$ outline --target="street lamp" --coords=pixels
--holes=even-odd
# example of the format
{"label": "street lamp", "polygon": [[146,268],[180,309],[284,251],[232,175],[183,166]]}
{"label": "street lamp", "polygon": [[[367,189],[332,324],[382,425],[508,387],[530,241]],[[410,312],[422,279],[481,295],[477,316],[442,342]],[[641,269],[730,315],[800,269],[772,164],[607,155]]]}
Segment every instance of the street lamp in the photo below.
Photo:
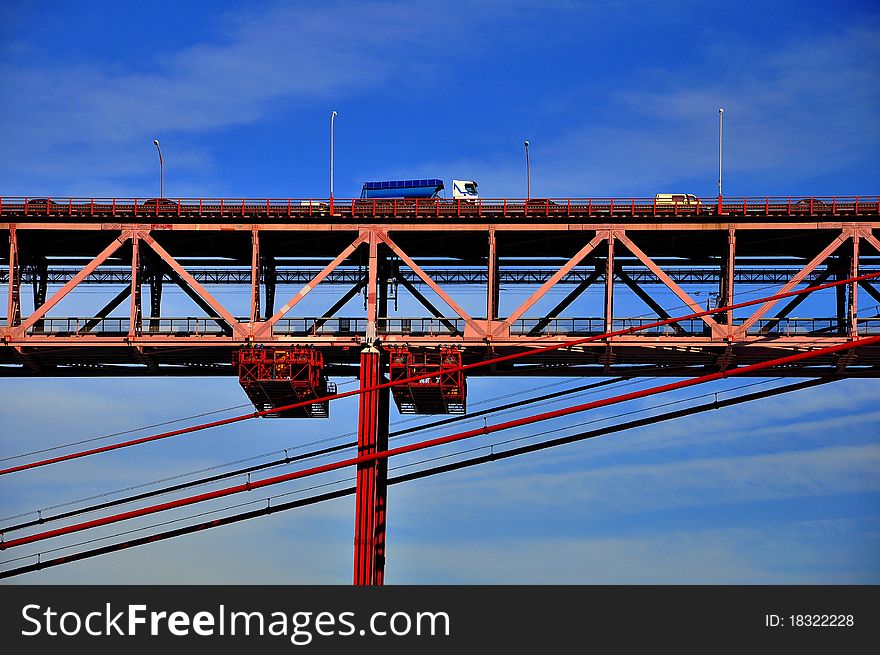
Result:
{"label": "street lamp", "polygon": [[329,195],[331,203],[332,203],[334,192],[334,123],[337,113],[334,109],[331,113],[330,122],[330,191]]}
{"label": "street lamp", "polygon": [[719,165],[718,188],[719,202],[722,196],[722,146],[723,124],[723,108],[719,108]]}
{"label": "street lamp", "polygon": [[164,161],[159,142],[158,140],[154,139],[153,142],[157,149],[159,158],[160,166],[160,198],[164,198]]}
{"label": "street lamp", "polygon": [[527,200],[530,199],[530,171],[529,148],[529,140],[524,141],[526,159],[527,171]]}

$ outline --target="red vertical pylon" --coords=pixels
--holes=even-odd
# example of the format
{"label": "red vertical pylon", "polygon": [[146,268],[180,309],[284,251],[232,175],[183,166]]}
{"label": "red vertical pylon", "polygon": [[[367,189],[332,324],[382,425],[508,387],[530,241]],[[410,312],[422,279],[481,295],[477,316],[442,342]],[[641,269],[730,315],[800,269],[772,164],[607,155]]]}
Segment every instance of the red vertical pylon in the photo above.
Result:
{"label": "red vertical pylon", "polygon": [[[387,461],[374,461],[359,465],[357,470],[353,584],[358,585],[382,585],[384,569],[385,513]],[[372,454],[387,448],[388,422],[388,390],[376,390],[360,394],[358,432],[358,456]],[[360,385],[362,389],[378,385],[381,381],[381,354],[377,348],[370,346],[361,351],[360,368]]]}

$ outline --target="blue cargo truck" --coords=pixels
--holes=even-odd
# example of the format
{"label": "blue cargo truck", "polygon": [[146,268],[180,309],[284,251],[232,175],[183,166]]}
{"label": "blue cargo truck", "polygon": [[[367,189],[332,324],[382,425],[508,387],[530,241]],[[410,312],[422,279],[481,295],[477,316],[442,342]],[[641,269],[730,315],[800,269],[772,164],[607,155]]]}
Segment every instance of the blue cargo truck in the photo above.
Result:
{"label": "blue cargo truck", "polygon": [[[445,187],[443,181],[437,178],[427,179],[401,180],[365,182],[362,189],[361,198],[366,199],[422,198],[438,198]],[[453,199],[475,199],[479,197],[477,191],[477,182],[470,180],[453,180]]]}

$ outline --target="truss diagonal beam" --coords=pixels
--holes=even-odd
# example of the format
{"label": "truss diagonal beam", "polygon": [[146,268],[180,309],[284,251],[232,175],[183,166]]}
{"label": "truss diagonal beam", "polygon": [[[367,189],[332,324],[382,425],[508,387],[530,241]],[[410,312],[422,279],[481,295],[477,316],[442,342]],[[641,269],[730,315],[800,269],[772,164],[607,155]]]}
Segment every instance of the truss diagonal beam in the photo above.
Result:
{"label": "truss diagonal beam", "polygon": [[214,315],[214,308],[182,279],[180,275],[164,262],[160,265],[165,268],[164,272],[174,284],[184,292],[206,315],[209,319],[214,321],[226,334],[232,334],[234,330],[234,326],[229,324],[226,320],[221,317]]}
{"label": "truss diagonal beam", "polygon": [[880,291],[877,290],[874,285],[866,281],[864,281],[859,283],[862,289],[866,291],[873,299],[880,303]]}
{"label": "truss diagonal beam", "polygon": [[515,310],[494,330],[494,334],[501,334],[506,330],[538,301],[567,274],[590,254],[601,243],[609,238],[609,234],[605,232],[598,233],[523,303]]}
{"label": "truss diagonal beam", "polygon": [[[805,295],[797,296],[790,301],[771,319],[759,330],[758,334],[765,335],[769,333],[785,318],[805,300],[809,296]],[[833,273],[830,269],[823,273],[806,287],[811,289],[824,283]]]}
{"label": "truss diagonal beam", "polygon": [[321,315],[321,317],[316,319],[314,323],[306,330],[305,334],[312,333],[321,327],[329,320],[346,304],[360,292],[367,284],[367,279],[362,279],[348,290],[346,293]]}
{"label": "truss diagonal beam", "polygon": [[484,330],[475,322],[467,312],[462,308],[429,276],[383,231],[378,231],[377,234],[380,240],[384,242],[405,264],[415,272],[417,276],[443,300],[456,314],[462,318],[475,333],[481,336],[485,334]]}
{"label": "truss diagonal beam", "polygon": [[452,335],[458,335],[460,333],[456,326],[450,321],[444,317],[443,313],[428,299],[410,282],[398,272],[395,277],[403,287],[436,318],[448,329]]}
{"label": "truss diagonal beam", "polygon": [[260,336],[269,334],[276,323],[346,259],[369,237],[370,232],[365,230],[360,233],[357,238],[326,266],[309,281],[303,288],[268,319],[263,324],[256,334]]}
{"label": "truss diagonal beam", "polygon": [[[619,265],[616,269],[616,274],[627,287],[631,290],[651,309],[661,318],[666,319],[671,318],[670,314],[646,292],[628,275],[623,270]],[[677,323],[671,323],[670,325],[676,334],[682,335],[687,332]]]}
{"label": "truss diagonal beam", "polygon": [[125,287],[101,309],[96,313],[95,317],[87,322],[78,332],[81,334],[87,333],[94,329],[107,315],[122,303],[131,294],[131,285]]}
{"label": "truss diagonal beam", "polygon": [[109,245],[45,302],[17,327],[13,329],[13,334],[19,337],[24,335],[28,329],[40,320],[74,288],[95,270],[114,253],[118,250],[121,245],[131,238],[131,232],[125,231],[115,238]]}
{"label": "truss diagonal beam", "polygon": [[[149,234],[143,233],[140,237],[185,284],[177,284],[186,292],[188,287],[193,292],[218,316],[227,322],[234,334],[237,330],[239,324],[235,317],[218,301],[155,240]],[[187,292],[190,297],[195,298]]]}
{"label": "truss diagonal beam", "polygon": [[880,240],[877,239],[869,228],[867,228],[860,231],[860,237],[864,239],[873,246],[878,253],[880,253]]}
{"label": "truss diagonal beam", "polygon": [[563,299],[553,308],[529,331],[528,336],[538,336],[544,328],[588,289],[602,274],[597,270],[592,273]]}
{"label": "truss diagonal beam", "polygon": [[[786,293],[802,282],[804,278],[831,255],[851,237],[849,233],[842,231],[826,247],[809,262],[774,295]],[[778,303],[780,299],[769,300],[763,304],[748,318],[739,327],[736,331],[738,339],[747,334],[750,327],[756,322],[762,318]]]}
{"label": "truss diagonal beam", "polygon": [[[617,233],[617,237],[623,245],[668,287],[681,301],[694,312],[698,313],[702,311],[702,307],[688,294],[677,284],[630,239],[622,231]],[[700,318],[709,326],[712,331],[713,335],[720,336],[722,332],[721,327],[710,315],[702,315]]]}

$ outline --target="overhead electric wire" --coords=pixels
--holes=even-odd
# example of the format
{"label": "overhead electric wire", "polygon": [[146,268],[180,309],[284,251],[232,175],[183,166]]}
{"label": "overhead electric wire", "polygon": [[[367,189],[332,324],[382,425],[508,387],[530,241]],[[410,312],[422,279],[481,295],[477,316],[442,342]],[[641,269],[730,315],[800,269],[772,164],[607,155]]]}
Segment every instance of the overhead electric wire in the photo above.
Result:
{"label": "overhead electric wire", "polygon": [[[446,369],[446,373],[471,370],[477,368],[592,342],[611,339],[652,328],[753,305],[777,301],[785,298],[879,277],[878,272],[777,294],[766,297],[701,311],[687,315],[665,319],[641,325],[582,338],[557,343]],[[344,392],[232,417],[211,422],[78,452],[21,465],[0,469],[0,476],[140,444],[238,422],[272,413],[290,410],[323,401],[330,401],[410,383],[435,376],[432,372]]]}
{"label": "overhead electric wire", "polygon": [[473,437],[522,426],[635,399],[688,387],[712,381],[759,371],[775,366],[782,366],[869,345],[880,344],[880,335],[847,342],[755,363],[738,368],[716,372],[586,403],[479,428],[355,457],[293,472],[204,493],[38,533],[0,543],[0,550],[156,513],[319,474],[351,466],[366,464],[399,455],[456,442]]}
{"label": "overhead electric wire", "polygon": [[[610,434],[671,420],[825,384],[836,381],[839,376],[814,379],[699,405],[552,439],[503,451],[492,451],[488,454],[421,470],[387,479],[389,486],[534,452]],[[264,508],[241,513],[108,545],[0,572],[0,579],[61,565],[205,530],[318,503],[354,494],[356,487],[350,487],[275,505],[268,504]],[[132,532],[127,531],[104,537],[111,538]],[[90,542],[83,542],[74,546],[65,546],[61,548],[75,547]],[[25,557],[41,557],[40,552]],[[17,558],[0,563],[4,564],[22,559]],[[270,499],[263,499],[255,502],[263,502]],[[149,526],[154,528],[164,524]]]}

